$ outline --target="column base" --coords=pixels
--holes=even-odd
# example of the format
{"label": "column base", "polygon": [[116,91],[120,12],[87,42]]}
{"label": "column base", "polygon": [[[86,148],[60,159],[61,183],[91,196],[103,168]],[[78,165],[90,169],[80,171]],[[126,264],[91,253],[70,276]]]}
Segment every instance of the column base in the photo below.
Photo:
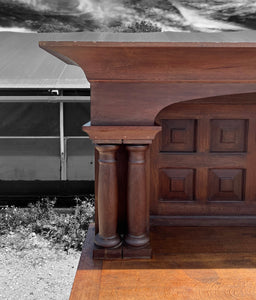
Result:
{"label": "column base", "polygon": [[127,245],[120,246],[116,248],[105,248],[94,245],[93,254],[93,259],[105,260],[109,259],[109,260],[113,259],[117,260],[126,259],[151,259],[152,257],[152,249],[149,243],[143,247],[131,247]]}
{"label": "column base", "polygon": [[143,247],[133,247],[126,245],[123,246],[123,259],[151,259],[152,257],[152,249],[149,243]]}
{"label": "column base", "polygon": [[96,246],[104,248],[118,248],[122,243],[122,242],[121,238],[117,235],[109,237],[103,237],[99,234],[96,234],[94,243],[95,243]]}
{"label": "column base", "polygon": [[93,259],[103,259],[101,260],[108,259],[122,259],[123,249],[122,245],[118,247],[112,248],[106,248],[100,247],[94,244],[93,255]]}
{"label": "column base", "polygon": [[148,259],[152,258],[152,248],[151,248],[149,240],[150,240],[148,235],[144,234],[144,235],[137,236],[129,234],[125,236],[125,242],[123,248],[123,259],[130,259],[134,258],[143,259]]}
{"label": "column base", "polygon": [[128,234],[127,234],[125,238],[125,242],[128,246],[135,247],[143,247],[149,243],[149,236],[145,234],[137,236],[136,235]]}

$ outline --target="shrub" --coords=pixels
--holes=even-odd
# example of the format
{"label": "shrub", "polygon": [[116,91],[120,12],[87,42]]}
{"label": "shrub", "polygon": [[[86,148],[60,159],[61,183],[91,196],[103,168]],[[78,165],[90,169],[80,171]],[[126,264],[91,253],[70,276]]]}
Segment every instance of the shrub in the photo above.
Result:
{"label": "shrub", "polygon": [[67,251],[71,248],[78,250],[81,250],[87,231],[89,225],[94,219],[94,198],[90,196],[83,199],[83,200],[77,197],[75,198],[76,204],[72,212],[72,213],[61,214],[56,211],[55,208],[56,199],[44,198],[34,204],[30,204],[27,208],[19,208],[14,206],[3,208],[0,214],[0,233],[1,235],[13,232],[23,233],[29,234],[34,233],[42,236],[56,245],[60,246]]}
{"label": "shrub", "polygon": [[112,29],[116,32],[126,32],[130,33],[141,32],[160,32],[163,30],[158,26],[148,21],[144,21],[145,20],[138,22],[139,21],[131,23],[125,26],[124,25],[120,26],[112,27]]}

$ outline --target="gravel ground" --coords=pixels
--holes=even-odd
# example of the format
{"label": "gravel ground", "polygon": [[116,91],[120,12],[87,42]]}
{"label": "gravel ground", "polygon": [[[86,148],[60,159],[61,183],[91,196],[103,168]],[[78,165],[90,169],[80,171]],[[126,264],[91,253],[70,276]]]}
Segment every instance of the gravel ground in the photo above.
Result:
{"label": "gravel ground", "polygon": [[26,237],[20,235],[15,233],[13,233],[0,237],[0,300],[65,300],[69,298],[80,255],[80,253],[73,251],[67,253],[59,249],[53,248],[50,243],[41,237],[33,233]]}

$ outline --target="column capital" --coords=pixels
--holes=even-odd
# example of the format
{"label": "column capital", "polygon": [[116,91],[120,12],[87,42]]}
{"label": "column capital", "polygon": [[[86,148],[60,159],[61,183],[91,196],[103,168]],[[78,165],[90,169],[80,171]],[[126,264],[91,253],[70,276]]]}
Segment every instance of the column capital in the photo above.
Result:
{"label": "column capital", "polygon": [[88,123],[82,127],[83,131],[87,133],[92,141],[96,144],[134,144],[132,145],[140,144],[138,145],[147,144],[151,144],[157,133],[161,131],[162,127],[160,126],[97,126],[91,125]]}

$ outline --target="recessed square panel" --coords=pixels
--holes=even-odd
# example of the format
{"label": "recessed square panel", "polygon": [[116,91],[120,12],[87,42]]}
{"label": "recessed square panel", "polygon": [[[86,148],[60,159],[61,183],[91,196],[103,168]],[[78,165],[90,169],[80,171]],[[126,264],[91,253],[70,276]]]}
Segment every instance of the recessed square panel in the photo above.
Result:
{"label": "recessed square panel", "polygon": [[173,192],[185,192],[185,179],[182,177],[174,177],[170,179],[170,191]]}
{"label": "recessed square panel", "polygon": [[220,192],[233,192],[234,190],[234,182],[232,177],[222,177],[224,178],[220,178],[220,183],[219,181],[220,187]]}
{"label": "recessed square panel", "polygon": [[244,169],[209,169],[209,179],[208,183],[209,191],[209,201],[239,201],[243,200],[244,182]]}
{"label": "recessed square panel", "polygon": [[195,120],[162,120],[162,144],[161,151],[176,152],[195,152]]}
{"label": "recessed square panel", "polygon": [[211,152],[242,152],[246,151],[247,135],[247,120],[224,120],[216,119],[211,121]]}
{"label": "recessed square panel", "polygon": [[178,144],[184,144],[186,141],[186,129],[184,128],[174,128],[170,130],[171,135],[170,139],[171,143]]}
{"label": "recessed square panel", "polygon": [[194,169],[175,169],[167,168],[160,170],[160,197],[161,201],[194,201]]}
{"label": "recessed square panel", "polygon": [[236,130],[227,128],[223,128],[225,129],[221,129],[220,139],[220,143],[235,143],[236,139]]}

